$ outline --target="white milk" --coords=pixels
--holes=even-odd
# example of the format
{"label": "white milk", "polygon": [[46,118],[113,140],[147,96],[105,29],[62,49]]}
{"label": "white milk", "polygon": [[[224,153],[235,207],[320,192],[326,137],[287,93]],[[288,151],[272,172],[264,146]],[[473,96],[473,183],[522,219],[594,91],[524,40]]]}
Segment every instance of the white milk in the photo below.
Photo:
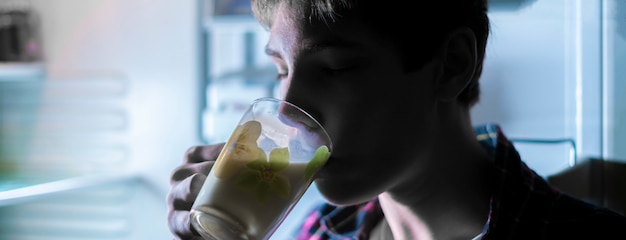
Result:
{"label": "white milk", "polygon": [[243,239],[268,239],[275,230],[279,226],[280,222],[291,210],[310,185],[312,180],[305,181],[304,176],[304,172],[307,162],[290,162],[288,167],[276,173],[289,181],[290,194],[287,198],[276,195],[272,195],[264,202],[259,201],[255,192],[242,189],[234,184],[243,171],[250,170],[244,166],[235,174],[229,178],[225,179],[219,179],[215,177],[213,173],[209,174],[197,199],[194,208],[197,211],[201,211],[216,218],[205,222],[202,227],[206,229],[212,229],[215,231],[225,231],[217,226],[228,220],[222,219],[230,219],[231,227],[240,229],[235,231],[241,231],[246,232],[240,237]]}

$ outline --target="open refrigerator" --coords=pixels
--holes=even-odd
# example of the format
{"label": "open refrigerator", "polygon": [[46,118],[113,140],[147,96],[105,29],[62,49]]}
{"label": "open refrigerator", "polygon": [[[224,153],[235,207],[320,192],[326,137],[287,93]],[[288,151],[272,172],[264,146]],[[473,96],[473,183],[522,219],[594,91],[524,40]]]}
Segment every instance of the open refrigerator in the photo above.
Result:
{"label": "open refrigerator", "polygon": [[[190,146],[225,141],[247,105],[255,98],[276,95],[275,70],[263,51],[268,33],[255,22],[249,11],[248,1],[206,0],[167,1],[119,0],[78,1],[74,0],[31,0],[32,5],[40,16],[44,65],[10,71],[7,62],[0,63],[0,130],[0,239],[170,239],[165,201],[170,173],[181,161],[184,153]],[[491,31],[481,83],[482,97],[471,113],[475,124],[497,122],[514,142],[527,163],[545,178],[582,165],[588,158],[609,159],[617,163],[625,162],[626,120],[626,69],[622,68],[626,60],[626,4],[623,0],[491,0]],[[313,185],[272,239],[287,239],[298,223],[298,219],[313,205],[323,200]]]}

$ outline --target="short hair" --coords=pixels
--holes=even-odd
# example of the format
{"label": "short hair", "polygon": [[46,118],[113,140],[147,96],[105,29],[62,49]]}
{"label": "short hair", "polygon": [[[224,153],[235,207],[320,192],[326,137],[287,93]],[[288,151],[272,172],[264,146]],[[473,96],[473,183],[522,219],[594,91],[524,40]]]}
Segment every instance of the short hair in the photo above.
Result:
{"label": "short hair", "polygon": [[482,71],[485,50],[489,33],[489,19],[487,15],[487,0],[390,0],[386,1],[374,0],[251,0],[253,13],[257,20],[266,28],[271,28],[275,8],[283,1],[307,19],[315,20],[328,23],[339,21],[344,17],[355,16],[363,23],[371,27],[386,39],[393,41],[402,57],[405,71],[411,71],[418,70],[431,60],[440,48],[446,37],[453,31],[460,28],[470,28],[477,38],[477,64],[474,77],[457,99],[471,107],[479,100],[479,81]]}

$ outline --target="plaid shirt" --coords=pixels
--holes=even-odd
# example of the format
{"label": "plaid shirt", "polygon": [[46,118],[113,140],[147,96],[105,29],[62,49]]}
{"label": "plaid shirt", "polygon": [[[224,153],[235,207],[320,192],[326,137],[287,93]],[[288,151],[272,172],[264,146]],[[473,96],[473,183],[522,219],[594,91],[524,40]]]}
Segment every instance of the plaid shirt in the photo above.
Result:
{"label": "plaid shirt", "polygon": [[[491,124],[474,128],[477,138],[493,158],[497,171],[491,205],[491,211],[481,239],[489,240],[496,239],[626,239],[626,217],[610,210],[593,205],[572,197],[555,189],[522,162],[518,153],[513,146],[501,131],[498,125]],[[299,240],[353,240],[362,240],[369,239],[369,234],[384,216],[377,198],[362,204],[350,206],[335,206],[325,203],[315,208],[305,219],[295,238]]]}

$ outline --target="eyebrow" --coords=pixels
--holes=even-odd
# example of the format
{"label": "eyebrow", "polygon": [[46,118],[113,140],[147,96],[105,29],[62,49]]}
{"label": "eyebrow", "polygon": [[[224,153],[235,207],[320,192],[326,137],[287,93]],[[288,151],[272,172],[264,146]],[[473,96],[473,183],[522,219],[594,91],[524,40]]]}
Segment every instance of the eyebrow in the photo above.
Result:
{"label": "eyebrow", "polygon": [[[302,54],[310,54],[322,51],[333,48],[346,48],[355,47],[356,44],[348,41],[342,40],[334,39],[334,41],[326,41],[313,44],[305,47],[301,53]],[[266,55],[279,58],[281,57],[279,52],[269,47],[269,44],[266,44],[264,51]]]}

